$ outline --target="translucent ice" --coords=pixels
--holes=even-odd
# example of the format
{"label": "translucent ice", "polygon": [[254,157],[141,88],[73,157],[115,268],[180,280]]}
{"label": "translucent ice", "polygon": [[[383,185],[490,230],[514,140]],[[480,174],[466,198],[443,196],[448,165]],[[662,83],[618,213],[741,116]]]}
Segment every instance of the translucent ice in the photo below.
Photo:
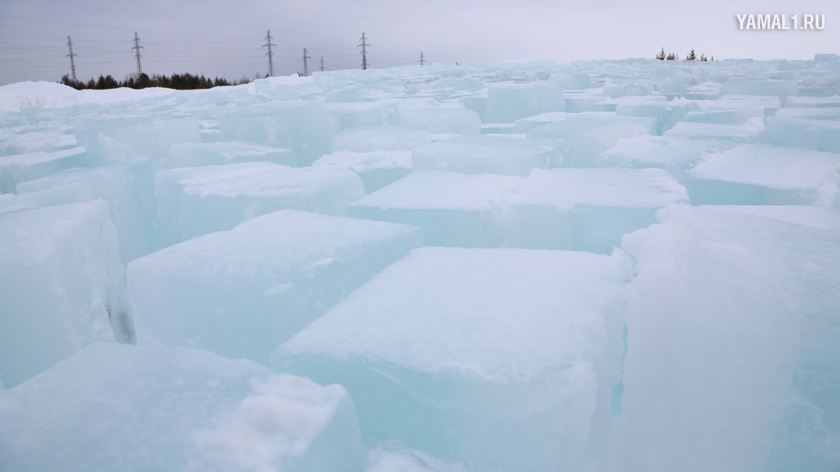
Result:
{"label": "translucent ice", "polygon": [[39,152],[27,154],[20,154],[5,156],[0,156],[0,193],[15,193],[16,186],[19,182],[23,182],[35,179],[72,167],[86,167],[88,163],[85,147],[76,147],[71,149],[52,152]]}
{"label": "translucent ice", "polygon": [[318,167],[348,169],[356,173],[361,179],[367,193],[371,193],[404,177],[412,172],[412,152],[407,150],[399,150],[397,151],[383,151],[363,152],[338,151],[322,157],[313,163],[313,167]]}
{"label": "translucent ice", "polygon": [[521,84],[499,84],[490,86],[488,90],[487,113],[489,122],[504,123],[512,123],[517,119],[549,112],[564,111],[564,95],[563,90],[558,84],[533,82]]}
{"label": "translucent ice", "polygon": [[[231,230],[206,235],[167,248],[131,262],[128,267],[128,284],[142,342],[156,340],[170,346],[186,345],[205,348],[230,357],[246,357],[264,363],[279,344],[290,337],[389,264],[423,242],[420,230],[410,226],[322,215],[306,212],[283,210],[249,220]],[[147,333],[151,336],[148,340],[141,337]]]}
{"label": "translucent ice", "polygon": [[79,349],[95,341],[112,341],[133,342],[134,328],[125,285],[124,270],[120,262],[116,230],[110,220],[108,204],[100,200],[47,207],[0,215],[0,373],[5,387],[14,386],[70,356]]}
{"label": "translucent ice", "polygon": [[693,139],[712,139],[736,142],[737,143],[752,143],[761,140],[765,134],[765,123],[763,117],[752,117],[742,125],[712,124],[701,122],[685,122],[677,123],[673,128],[666,131],[663,135],[667,137],[681,137]]}
{"label": "translucent ice", "polygon": [[232,164],[237,163],[262,161],[291,166],[297,165],[294,150],[237,142],[230,143],[190,143],[173,145],[169,151],[170,158],[166,162],[165,168],[196,167],[200,166]]}
{"label": "translucent ice", "polygon": [[352,402],[341,385],[319,386],[304,378],[281,374],[247,360],[230,360],[205,351],[183,348],[143,347],[96,343],[18,387],[0,393],[0,469],[11,471],[75,470],[96,471],[226,471],[323,471],[361,472],[365,456]]}
{"label": "translucent ice", "polygon": [[719,211],[712,207],[667,207],[659,216],[662,223],[626,236],[621,246],[636,260],[637,277],[628,287],[628,347],[624,369],[623,413],[613,424],[610,441],[612,470],[683,471],[735,470],[744,471],[789,470],[834,470],[840,466],[840,411],[837,400],[840,395],[840,326],[836,320],[840,302],[840,250],[838,232],[751,215]]}
{"label": "translucent ice", "polygon": [[412,159],[413,167],[416,171],[429,170],[446,170],[469,173],[486,173],[527,176],[533,168],[547,168],[556,167],[562,163],[568,147],[564,142],[489,135],[454,138],[425,145],[412,150]]}
{"label": "translucent ice", "polygon": [[333,142],[334,149],[338,151],[368,152],[375,151],[409,150],[427,143],[431,142],[431,134],[428,128],[411,125],[401,125],[399,126],[362,127],[346,129],[336,136]]}
{"label": "translucent ice", "polygon": [[272,356],[274,367],[309,376],[320,382],[339,382],[353,395],[362,431],[372,439],[393,437],[422,450],[523,469],[544,470],[578,470],[584,464],[591,441],[602,442],[609,417],[609,399],[619,376],[622,316],[621,287],[632,271],[619,252],[611,257],[582,252],[493,249],[422,248],[389,267],[346,300],[294,337]]}
{"label": "translucent ice", "polygon": [[363,183],[355,173],[349,170],[319,167],[295,168],[264,162],[249,163],[176,169],[159,172],[155,175],[163,244],[167,245],[212,232],[230,229],[240,223],[253,217],[288,208],[331,214],[335,212],[337,203],[353,201],[365,195]]}

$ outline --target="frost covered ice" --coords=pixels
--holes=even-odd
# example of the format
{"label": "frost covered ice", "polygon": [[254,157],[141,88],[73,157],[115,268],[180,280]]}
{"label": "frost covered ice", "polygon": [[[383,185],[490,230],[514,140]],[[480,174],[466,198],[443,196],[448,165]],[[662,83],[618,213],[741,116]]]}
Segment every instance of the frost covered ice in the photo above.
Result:
{"label": "frost covered ice", "polygon": [[131,262],[128,266],[128,284],[141,339],[173,346],[184,345],[206,349],[234,358],[245,357],[267,364],[269,356],[279,345],[388,265],[423,243],[420,229],[411,226],[338,217],[291,210],[283,210],[249,220],[228,231],[217,232],[180,243]]}
{"label": "frost covered ice", "polygon": [[366,457],[352,402],[346,391],[339,385],[320,386],[307,379],[277,373],[248,360],[232,360],[204,351],[186,348],[145,347],[95,343],[16,388],[0,393],[0,469],[7,471],[80,470],[93,471],[210,471],[241,472],[259,470],[354,472],[362,469]]}
{"label": "frost covered ice", "polygon": [[610,256],[580,252],[497,249],[422,248],[382,272],[347,299],[283,345],[272,357],[274,367],[323,382],[344,384],[355,401],[363,433],[378,441],[392,436],[415,448],[513,467],[538,470],[576,470],[584,464],[588,447],[603,440],[610,413],[610,398],[619,378],[622,317],[621,285],[633,274],[627,260],[620,251]]}
{"label": "frost covered ice", "polygon": [[812,60],[663,61],[642,59],[402,67],[386,69],[315,71],[311,77],[273,77],[235,86],[188,92],[164,89],[80,91],[49,82],[0,86],[0,470],[411,472],[509,471],[513,472],[836,471],[840,469],[840,259],[840,59],[823,53]]}

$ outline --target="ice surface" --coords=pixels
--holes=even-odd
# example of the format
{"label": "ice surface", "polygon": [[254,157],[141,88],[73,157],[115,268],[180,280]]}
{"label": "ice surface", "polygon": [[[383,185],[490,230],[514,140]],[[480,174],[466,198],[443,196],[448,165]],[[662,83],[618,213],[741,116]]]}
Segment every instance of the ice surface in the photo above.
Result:
{"label": "ice surface", "polygon": [[[245,357],[267,364],[270,354],[283,342],[388,265],[422,243],[421,231],[409,226],[322,215],[291,210],[283,210],[249,220],[229,231],[213,233],[178,244],[131,262],[128,267],[128,283],[141,341],[158,341],[169,346],[183,345],[204,348],[234,358]],[[144,339],[142,330],[147,330],[150,338]]]}
{"label": "ice surface", "polygon": [[298,165],[308,165],[331,150],[329,125],[327,118],[327,106],[323,103],[312,101],[299,101],[274,101],[227,112],[221,115],[219,129],[225,141],[243,141],[252,143],[293,149],[298,161]]}
{"label": "ice surface", "polygon": [[157,213],[152,184],[153,180],[153,164],[147,159],[131,163],[89,168],[70,169],[39,179],[18,184],[17,189],[21,195],[31,192],[43,191],[54,188],[72,185],[83,185],[93,197],[108,201],[112,220],[118,231],[118,238],[122,262],[124,263],[147,254],[160,246]]}
{"label": "ice surface", "polygon": [[377,151],[360,153],[347,151],[338,151],[322,157],[313,163],[312,167],[322,167],[334,169],[348,169],[356,173],[361,179],[367,193],[371,193],[404,177],[412,172],[412,152],[407,150],[399,150],[397,151]]}
{"label": "ice surface", "polygon": [[187,143],[201,143],[201,138],[198,122],[190,118],[174,118],[167,116],[100,116],[80,119],[74,123],[75,134],[80,144],[85,146],[92,165],[103,165],[128,163],[146,159],[163,160],[168,159],[170,147],[174,144]]}
{"label": "ice surface", "polygon": [[719,205],[712,208],[716,211],[720,211],[739,214],[753,215],[801,225],[810,226],[840,233],[840,210],[835,208],[822,206],[766,205],[755,206],[747,205]]}
{"label": "ice surface", "polygon": [[491,85],[488,90],[487,112],[489,121],[499,123],[511,123],[518,119],[543,113],[550,112],[564,111],[564,96],[563,89],[558,85],[551,83],[532,82],[521,84],[510,83]]}
{"label": "ice surface", "polygon": [[679,122],[681,122],[690,111],[697,109],[697,104],[691,101],[683,99],[677,99],[669,101],[631,99],[626,101],[620,101],[616,109],[616,114],[620,116],[641,117],[650,117],[656,119],[656,134],[662,134],[673,127]]}
{"label": "ice surface", "polygon": [[689,179],[686,172],[711,155],[733,148],[739,144],[730,141],[708,140],[697,140],[679,137],[665,137],[646,135],[635,138],[627,139],[619,139],[613,147],[598,155],[596,160],[599,167],[640,168],[662,168],[676,177],[684,187],[688,185]]}
{"label": "ice surface", "polygon": [[366,152],[379,151],[408,150],[431,142],[431,134],[428,128],[411,125],[401,125],[397,126],[363,127],[348,128],[337,135],[333,141],[333,148],[338,151]]}
{"label": "ice surface", "polygon": [[20,386],[0,393],[0,469],[11,471],[203,471],[336,471],[357,472],[363,469],[365,456],[352,401],[340,385],[319,386],[304,378],[281,374],[247,360],[231,360],[197,349],[125,346],[97,342]]}
{"label": "ice surface", "polygon": [[575,470],[582,465],[592,436],[599,442],[609,416],[609,398],[618,376],[621,351],[609,348],[620,343],[622,320],[621,286],[632,271],[620,253],[609,256],[581,252],[493,249],[422,248],[389,267],[346,300],[282,346],[272,358],[274,367],[325,382],[342,383],[354,398],[362,431],[373,439],[393,437],[422,450],[525,469],[544,470]]}
{"label": "ice surface", "polygon": [[833,205],[840,201],[840,155],[829,153],[761,144],[739,146],[708,157],[689,172],[691,181],[688,187],[692,205],[718,204],[775,205]]}
{"label": "ice surface", "polygon": [[777,117],[768,117],[767,122],[767,132],[771,143],[783,146],[800,147],[808,149],[840,153],[840,121],[833,121],[821,119]]}
{"label": "ice surface", "polygon": [[714,124],[699,122],[685,122],[677,123],[673,128],[666,131],[663,135],[667,137],[681,137],[693,139],[712,139],[736,142],[739,143],[750,143],[757,142],[763,138],[765,134],[765,123],[763,117],[752,117],[742,125]]}
{"label": "ice surface", "polygon": [[169,245],[211,232],[230,229],[248,219],[282,209],[296,209],[328,214],[334,214],[337,204],[356,200],[365,194],[363,183],[355,173],[349,170],[319,167],[295,168],[264,162],[249,163],[175,169],[158,172],[155,177],[163,244]]}
{"label": "ice surface", "polygon": [[0,372],[4,386],[11,387],[51,367],[57,362],[70,356],[79,349],[95,341],[110,341],[133,342],[134,328],[126,291],[124,269],[120,264],[116,230],[110,220],[107,202],[97,200],[49,207],[0,215]]}
{"label": "ice surface", "polygon": [[11,213],[19,211],[30,210],[46,206],[50,206],[81,202],[94,199],[90,188],[82,184],[76,183],[55,187],[39,191],[17,195],[13,194],[6,194],[0,195],[0,214]]}
{"label": "ice surface", "polygon": [[238,142],[228,143],[199,143],[175,144],[169,149],[170,158],[166,164],[166,168],[197,167],[201,166],[230,164],[261,161],[290,166],[296,166],[296,158],[293,150]]}
{"label": "ice surface", "polygon": [[403,125],[410,125],[428,128],[431,133],[451,133],[468,136],[479,135],[481,127],[481,119],[477,112],[462,107],[409,105],[399,108],[399,123]]}
{"label": "ice surface", "polygon": [[789,96],[796,95],[796,83],[782,80],[771,80],[764,79],[756,80],[729,80],[721,85],[721,95],[746,95],[775,96],[779,97],[782,102]]}
{"label": "ice surface", "polygon": [[499,247],[503,241],[500,220],[500,210],[503,199],[512,194],[525,179],[516,176],[485,174],[468,174],[445,171],[428,171],[414,173],[347,206],[348,215],[355,217],[412,224],[423,229],[424,243],[430,245],[473,247]]}
{"label": "ice surface", "polygon": [[52,152],[38,152],[27,154],[21,154],[5,156],[0,156],[0,194],[7,193],[15,193],[16,186],[19,182],[23,182],[35,179],[72,167],[86,167],[88,163],[85,147],[76,147],[71,149]]}
{"label": "ice surface", "polygon": [[622,413],[613,423],[608,454],[613,470],[682,471],[734,470],[747,471],[784,470],[833,470],[840,466],[840,411],[837,400],[840,395],[840,326],[836,317],[840,306],[840,249],[835,231],[705,207],[668,206],[659,216],[662,223],[626,236],[621,246],[635,259],[637,276],[628,287],[628,348],[624,370]]}
{"label": "ice surface", "polygon": [[501,136],[481,135],[483,136],[453,138],[425,145],[412,150],[412,161],[414,170],[448,170],[469,173],[491,173],[495,174],[527,176],[533,168],[545,168],[556,167],[562,163],[568,147],[565,142]]}
{"label": "ice surface", "polygon": [[504,228],[506,246],[540,249],[562,249],[585,250],[601,253],[610,253],[614,247],[619,245],[623,235],[654,223],[656,210],[669,204],[689,201],[686,191],[671,174],[661,169],[553,169],[548,171],[535,170],[505,201],[502,217]]}
{"label": "ice surface", "polygon": [[552,140],[566,140],[573,144],[571,157],[564,160],[563,165],[567,167],[594,167],[596,156],[614,145],[621,138],[630,138],[648,134],[655,134],[655,119],[619,116],[612,114],[582,114],[534,128],[528,132],[527,137],[533,139]]}

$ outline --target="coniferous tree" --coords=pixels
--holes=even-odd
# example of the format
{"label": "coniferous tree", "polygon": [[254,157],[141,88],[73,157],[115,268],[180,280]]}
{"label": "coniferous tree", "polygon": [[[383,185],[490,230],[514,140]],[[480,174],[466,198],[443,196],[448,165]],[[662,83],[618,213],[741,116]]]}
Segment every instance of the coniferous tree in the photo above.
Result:
{"label": "coniferous tree", "polygon": [[688,55],[685,60],[688,61],[694,61],[697,59],[695,53],[694,49],[692,49]]}
{"label": "coniferous tree", "polygon": [[663,47],[660,52],[655,58],[659,60],[664,60],[666,59],[666,55]]}

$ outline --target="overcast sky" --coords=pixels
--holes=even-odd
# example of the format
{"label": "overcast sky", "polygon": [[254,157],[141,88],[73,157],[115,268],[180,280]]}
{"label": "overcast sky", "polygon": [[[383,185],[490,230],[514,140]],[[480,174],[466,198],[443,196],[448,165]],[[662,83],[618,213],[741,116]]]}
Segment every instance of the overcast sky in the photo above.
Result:
{"label": "overcast sky", "polygon": [[[447,64],[472,64],[530,58],[548,59],[564,63],[575,60],[653,57],[662,47],[683,57],[691,50],[718,58],[791,59],[812,59],[815,53],[840,53],[840,0],[707,0],[703,2],[594,0],[557,1],[541,0],[421,0],[417,1],[335,0],[203,0],[0,0],[0,85],[25,80],[57,80],[70,70],[66,36],[72,36],[79,80],[109,74],[120,80],[136,70],[132,39],[136,30],[141,38],[143,71],[149,74],[183,72],[236,79],[268,72],[264,47],[266,31],[270,30],[276,47],[274,60],[276,76],[302,71],[303,47],[313,59],[309,70],[316,69],[322,56],[326,70],[360,67],[361,58],[356,47],[363,30],[372,46],[368,56],[372,68],[414,64],[422,51],[427,60]],[[739,31],[736,13],[826,14],[826,29],[819,31]]]}

